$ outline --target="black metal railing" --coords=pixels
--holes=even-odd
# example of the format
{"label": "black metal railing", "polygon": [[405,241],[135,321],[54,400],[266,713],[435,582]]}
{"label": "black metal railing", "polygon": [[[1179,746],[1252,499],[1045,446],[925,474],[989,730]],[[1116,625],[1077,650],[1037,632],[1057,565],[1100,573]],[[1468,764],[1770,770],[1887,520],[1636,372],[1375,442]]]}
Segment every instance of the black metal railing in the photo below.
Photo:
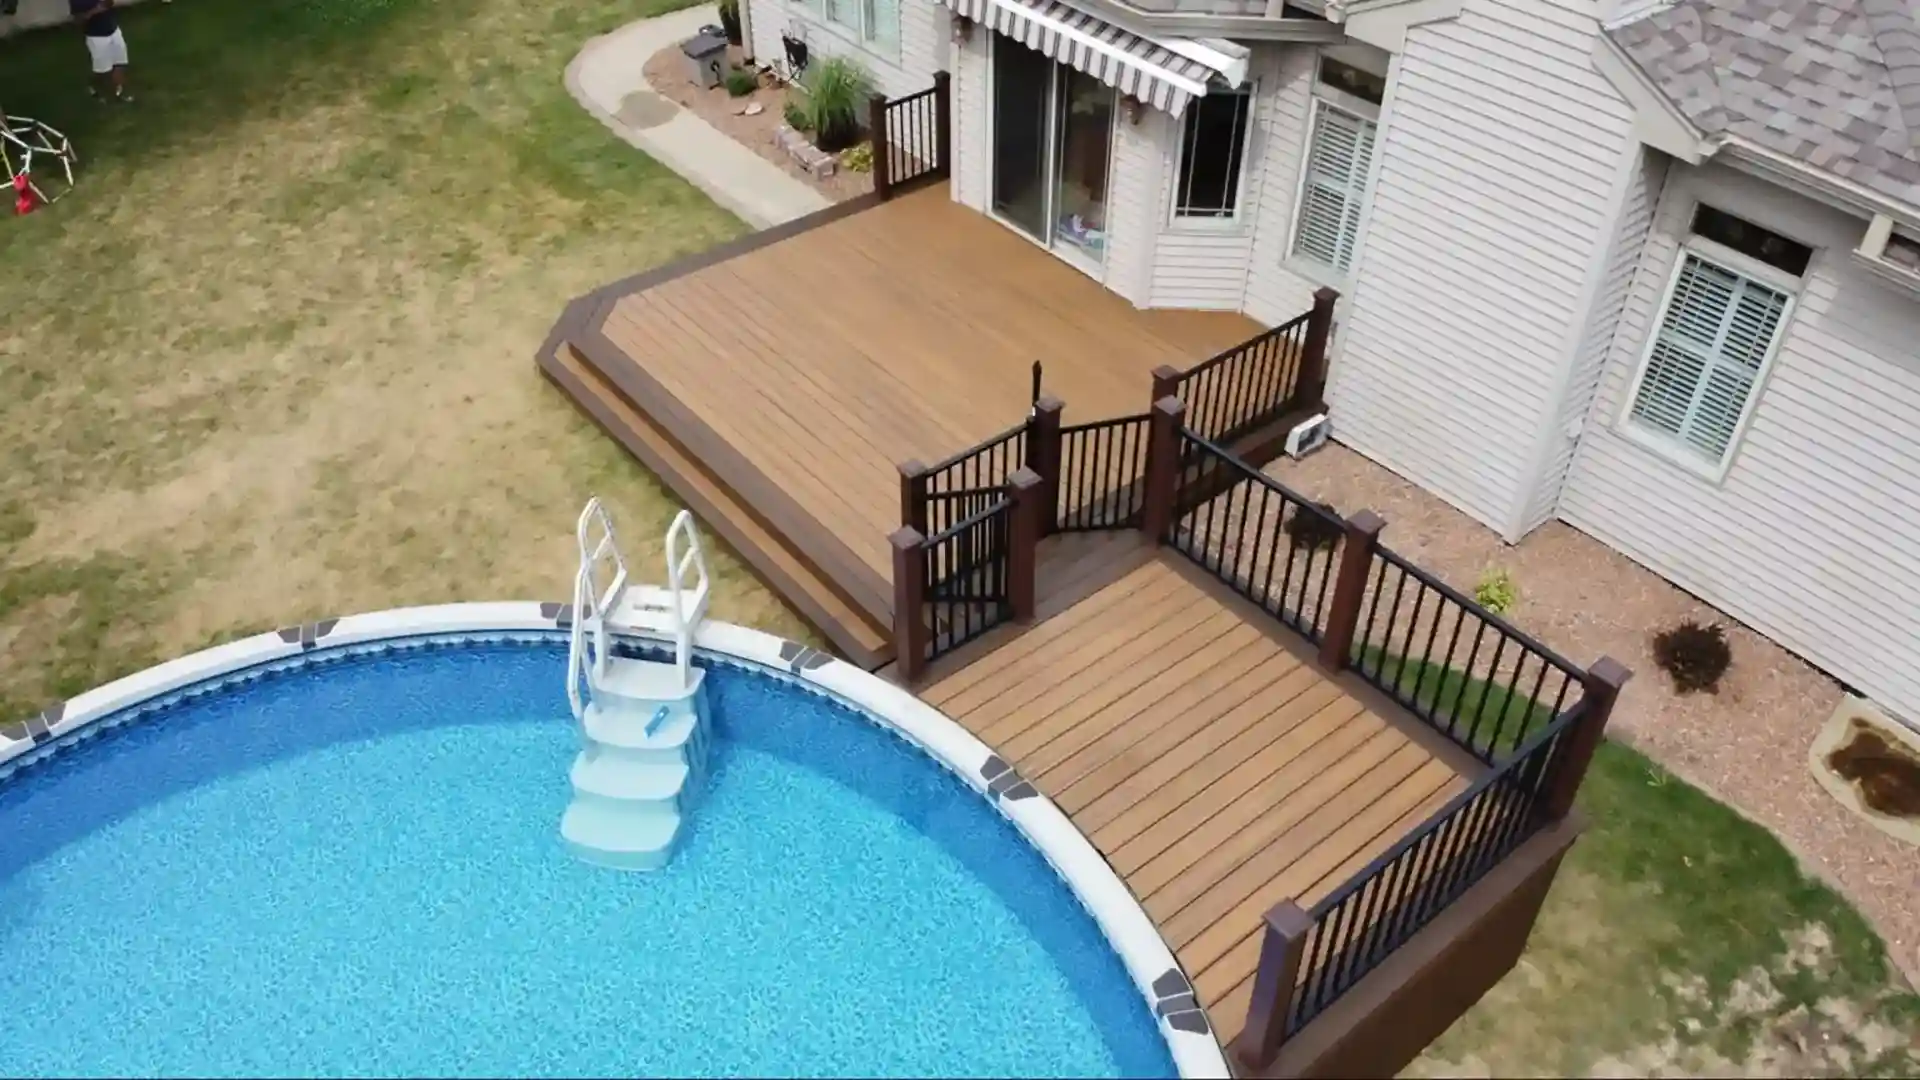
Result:
{"label": "black metal railing", "polygon": [[874,156],[872,170],[875,192],[884,200],[904,185],[948,175],[951,167],[951,83],[947,72],[935,72],[933,87],[892,100],[876,93],[870,99],[868,123]]}
{"label": "black metal railing", "polygon": [[1584,671],[1553,650],[1388,548],[1375,546],[1348,661],[1352,671],[1487,764],[1566,709],[1579,692]]}
{"label": "black metal railing", "polygon": [[928,537],[947,532],[956,524],[977,514],[986,502],[1002,494],[1013,473],[1026,464],[1028,421],[1015,426],[921,471],[918,475],[902,478],[908,489],[903,495],[908,524]]}
{"label": "black metal railing", "polygon": [[1010,562],[1013,501],[1002,489],[991,499],[947,528],[927,538],[921,546],[925,586],[923,594],[931,626],[926,659],[930,661],[963,645],[1011,618]]}
{"label": "black metal railing", "polygon": [[1059,531],[1095,531],[1138,527],[1144,503],[1144,480],[1149,430],[1148,413],[1061,427],[1054,528]]}
{"label": "black metal railing", "polygon": [[1180,477],[1175,514],[1165,542],[1238,593],[1314,643],[1320,642],[1337,573],[1337,547],[1343,524],[1336,514],[1276,482],[1228,451],[1188,429],[1180,431]]}
{"label": "black metal railing", "polygon": [[1311,311],[1221,353],[1180,375],[1174,392],[1186,405],[1186,426],[1214,443],[1226,444],[1278,418],[1305,402],[1299,401]]}
{"label": "black metal railing", "polygon": [[1525,742],[1515,753],[1308,911],[1311,924],[1301,968],[1303,978],[1293,991],[1286,1022],[1287,1033],[1297,1032],[1429,923],[1544,825],[1543,796],[1559,753],[1589,712],[1583,702],[1560,715]]}

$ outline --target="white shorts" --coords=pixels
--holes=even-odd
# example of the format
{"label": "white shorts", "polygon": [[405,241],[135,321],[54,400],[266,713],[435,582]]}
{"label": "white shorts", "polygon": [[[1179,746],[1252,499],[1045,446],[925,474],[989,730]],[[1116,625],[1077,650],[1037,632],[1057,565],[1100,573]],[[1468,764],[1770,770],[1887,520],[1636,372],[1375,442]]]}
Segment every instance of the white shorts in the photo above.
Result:
{"label": "white shorts", "polygon": [[91,59],[92,71],[96,74],[106,74],[116,67],[128,65],[128,55],[126,43],[120,30],[116,29],[112,34],[103,37],[89,36],[85,38]]}

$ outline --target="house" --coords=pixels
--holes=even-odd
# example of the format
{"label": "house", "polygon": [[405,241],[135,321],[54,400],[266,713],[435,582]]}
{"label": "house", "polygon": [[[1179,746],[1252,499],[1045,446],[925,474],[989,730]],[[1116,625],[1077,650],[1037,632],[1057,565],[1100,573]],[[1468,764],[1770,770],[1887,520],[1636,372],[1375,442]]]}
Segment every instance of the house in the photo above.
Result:
{"label": "house", "polygon": [[1272,325],[1299,312],[1322,285],[1341,292],[1326,396],[1340,441],[1436,493],[1513,543],[1556,517],[1587,532],[1774,639],[1911,723],[1920,716],[1920,355],[1920,22],[1907,0],[1687,0],[1671,5],[1553,0],[988,0],[750,0],[751,47],[761,61],[780,61],[786,37],[859,60],[890,96],[921,88],[943,69],[953,80],[952,195],[1141,308],[1223,309]]}

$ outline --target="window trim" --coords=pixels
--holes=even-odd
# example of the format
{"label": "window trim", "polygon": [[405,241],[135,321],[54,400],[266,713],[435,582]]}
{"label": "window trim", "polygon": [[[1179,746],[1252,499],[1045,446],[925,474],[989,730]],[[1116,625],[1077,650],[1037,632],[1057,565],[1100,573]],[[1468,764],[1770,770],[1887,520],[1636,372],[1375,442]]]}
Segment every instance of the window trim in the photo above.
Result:
{"label": "window trim", "polygon": [[[828,11],[828,0],[792,0],[791,6],[808,16],[807,22],[810,27],[837,39],[890,65],[899,66],[903,48],[904,29],[902,22],[907,14],[905,0],[842,0],[855,8],[860,26],[852,28],[833,19]],[[890,45],[868,35],[867,4],[892,2],[896,8],[896,40]]]}
{"label": "window trim", "polygon": [[[1613,429],[1622,437],[1716,487],[1722,486],[1741,450],[1747,430],[1764,395],[1777,358],[1792,326],[1803,287],[1821,253],[1816,246],[1807,276],[1797,277],[1690,232],[1684,241],[1676,246],[1672,266],[1668,269],[1659,304],[1644,336],[1633,375],[1621,400]],[[1718,461],[1709,461],[1696,447],[1635,421],[1633,410],[1675,295],[1676,287],[1689,255],[1766,287],[1781,291],[1786,302],[1723,454]],[[1686,221],[1691,223],[1693,206],[1689,204]]]}
{"label": "window trim", "polygon": [[[1379,159],[1379,110],[1370,103],[1343,93],[1316,85],[1315,93],[1311,96],[1298,168],[1295,193],[1282,264],[1285,268],[1316,283],[1347,291],[1358,263],[1370,210]],[[1328,107],[1374,125],[1374,140],[1369,158],[1369,166],[1361,191],[1355,231],[1353,264],[1344,270],[1301,253],[1297,249],[1309,179],[1314,137],[1320,111]],[[1317,60],[1314,78],[1317,84]]]}
{"label": "window trim", "polygon": [[1248,101],[1247,120],[1235,183],[1235,208],[1232,216],[1185,216],[1178,213],[1181,173],[1186,161],[1185,116],[1170,119],[1175,148],[1173,167],[1167,181],[1166,219],[1163,226],[1170,232],[1203,234],[1236,233],[1250,229],[1255,216],[1248,213],[1248,197],[1255,189],[1248,184],[1254,165],[1255,136],[1259,126],[1260,84],[1258,79],[1247,82],[1242,89],[1225,92],[1236,95],[1244,93]]}

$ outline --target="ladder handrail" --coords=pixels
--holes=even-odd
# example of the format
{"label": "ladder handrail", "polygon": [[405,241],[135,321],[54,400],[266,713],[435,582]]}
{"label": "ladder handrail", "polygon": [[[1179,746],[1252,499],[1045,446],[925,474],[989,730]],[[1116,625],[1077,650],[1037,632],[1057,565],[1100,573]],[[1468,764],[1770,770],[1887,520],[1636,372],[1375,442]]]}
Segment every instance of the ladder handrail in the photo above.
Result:
{"label": "ladder handrail", "polygon": [[[690,511],[681,509],[669,527],[666,538],[666,552],[670,595],[672,600],[676,651],[676,667],[683,687],[689,682],[693,632],[706,615],[711,586],[702,545]],[[697,573],[697,582],[690,605],[685,595],[685,578],[689,565]],[[683,542],[686,550],[679,550]]]}
{"label": "ladder handrail", "polygon": [[[609,515],[597,497],[588,499],[575,531],[581,561],[575,578],[573,623],[569,637],[568,696],[577,718],[582,718],[593,690],[606,675],[611,649],[607,619],[619,612],[628,592],[629,574]],[[703,544],[692,512],[680,509],[665,536],[666,589],[639,588],[635,601],[642,610],[666,615],[674,642],[676,668],[682,687],[690,684],[693,637],[707,613],[712,587]],[[609,560],[614,567],[613,580],[602,590],[597,580],[597,567]]]}
{"label": "ladder handrail", "polygon": [[[566,682],[568,699],[577,722],[584,722],[585,702],[583,698],[582,685],[589,659],[587,654],[589,647],[586,636],[587,616],[592,607],[591,588],[588,575],[584,568],[576,573],[573,600],[573,615],[570,627]],[[587,695],[592,692],[588,686]]]}

